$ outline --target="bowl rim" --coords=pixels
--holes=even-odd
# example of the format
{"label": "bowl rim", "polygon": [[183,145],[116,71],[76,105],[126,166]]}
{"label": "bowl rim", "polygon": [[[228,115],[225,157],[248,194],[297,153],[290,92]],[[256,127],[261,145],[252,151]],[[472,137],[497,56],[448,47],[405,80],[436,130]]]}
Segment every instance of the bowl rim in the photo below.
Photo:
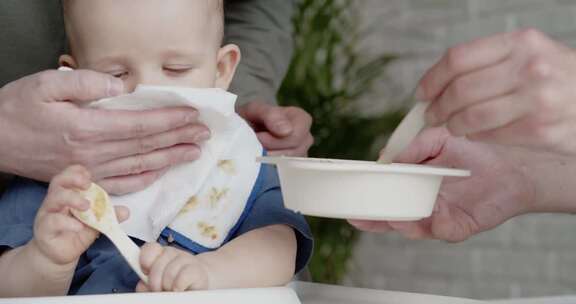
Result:
{"label": "bowl rim", "polygon": [[468,170],[458,169],[411,164],[401,164],[397,163],[389,164],[382,164],[371,161],[345,160],[337,159],[313,158],[275,156],[274,156],[257,157],[257,161],[264,164],[269,164],[283,166],[288,166],[294,168],[307,170],[324,171],[357,172],[374,172],[391,173],[440,176],[463,177],[468,177],[472,173]]}

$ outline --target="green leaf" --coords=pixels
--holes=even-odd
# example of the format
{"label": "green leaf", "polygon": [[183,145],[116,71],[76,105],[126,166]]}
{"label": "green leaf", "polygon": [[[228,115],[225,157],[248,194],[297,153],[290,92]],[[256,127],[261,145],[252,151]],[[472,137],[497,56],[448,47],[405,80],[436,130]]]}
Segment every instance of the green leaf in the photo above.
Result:
{"label": "green leaf", "polygon": [[[385,86],[385,73],[388,66],[400,57],[394,53],[370,57],[357,47],[366,33],[360,31],[356,2],[352,0],[301,0],[294,18],[295,48],[294,56],[287,75],[277,97],[281,105],[301,107],[312,115],[314,119],[312,131],[316,141],[310,152],[310,156],[315,157],[364,160],[375,160],[378,150],[375,144],[378,139],[389,134],[396,126],[404,114],[401,110],[364,117],[353,111],[359,107],[358,101],[366,94],[370,93],[376,85]],[[339,283],[346,273],[351,254],[359,233],[344,221],[318,218],[308,218],[316,241],[315,252],[309,267],[314,281],[326,283]]]}

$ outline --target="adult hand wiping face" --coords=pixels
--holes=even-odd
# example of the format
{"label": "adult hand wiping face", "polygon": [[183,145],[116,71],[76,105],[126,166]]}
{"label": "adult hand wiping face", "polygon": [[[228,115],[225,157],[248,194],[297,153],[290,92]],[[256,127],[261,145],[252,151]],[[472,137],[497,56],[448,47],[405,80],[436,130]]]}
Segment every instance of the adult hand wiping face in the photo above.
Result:
{"label": "adult hand wiping face", "polygon": [[576,142],[568,139],[576,137],[576,93],[574,82],[576,75],[576,52],[535,30],[525,30],[516,32],[501,34],[457,46],[449,50],[439,62],[428,71],[421,81],[419,98],[431,102],[428,113],[428,122],[432,125],[441,125],[446,123],[449,130],[454,136],[466,136],[472,140],[533,148],[553,152],[574,155],[576,151]]}
{"label": "adult hand wiping face", "polygon": [[200,156],[200,150],[196,144],[206,140],[210,136],[207,128],[197,122],[197,112],[190,108],[179,108],[152,110],[139,112],[87,109],[80,107],[81,103],[122,94],[125,90],[122,81],[109,75],[80,70],[72,72],[47,71],[19,79],[0,89],[0,141],[5,149],[0,149],[0,172],[6,172],[43,181],[47,181],[70,165],[79,164],[88,168],[97,182],[112,194],[123,194],[143,189],[160,177],[167,168],[173,165],[194,160]]}

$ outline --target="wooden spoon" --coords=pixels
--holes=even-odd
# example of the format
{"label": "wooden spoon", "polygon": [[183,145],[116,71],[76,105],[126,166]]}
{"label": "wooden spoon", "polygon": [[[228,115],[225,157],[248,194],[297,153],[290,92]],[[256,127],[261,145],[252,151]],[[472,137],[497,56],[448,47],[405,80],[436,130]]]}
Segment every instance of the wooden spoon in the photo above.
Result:
{"label": "wooden spoon", "polygon": [[72,214],[85,224],[107,236],[110,240],[117,248],[121,254],[143,282],[148,284],[148,278],[141,269],[139,260],[140,254],[140,249],[127,235],[121,228],[116,216],[114,208],[110,202],[109,196],[102,188],[93,183],[90,188],[83,193],[84,197],[91,202],[91,208],[83,212],[72,209]]}
{"label": "wooden spoon", "polygon": [[416,104],[403,120],[393,133],[390,138],[378,162],[384,164],[389,164],[393,162],[408,146],[426,125],[425,113],[430,103],[419,101]]}

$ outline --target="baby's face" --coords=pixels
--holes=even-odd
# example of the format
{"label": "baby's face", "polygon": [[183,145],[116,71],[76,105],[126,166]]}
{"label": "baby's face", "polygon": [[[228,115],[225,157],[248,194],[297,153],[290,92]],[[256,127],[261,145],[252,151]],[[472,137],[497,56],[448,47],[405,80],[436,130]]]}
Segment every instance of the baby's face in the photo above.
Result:
{"label": "baby's face", "polygon": [[139,84],[196,87],[201,88],[214,87],[227,88],[232,78],[240,56],[237,47],[232,45],[221,47],[222,26],[222,16],[213,0],[99,0],[95,1],[73,0],[67,7],[66,14],[68,32],[72,54],[62,56],[59,63],[75,68],[88,69],[110,74],[120,78],[124,81],[127,91],[132,91]]}

